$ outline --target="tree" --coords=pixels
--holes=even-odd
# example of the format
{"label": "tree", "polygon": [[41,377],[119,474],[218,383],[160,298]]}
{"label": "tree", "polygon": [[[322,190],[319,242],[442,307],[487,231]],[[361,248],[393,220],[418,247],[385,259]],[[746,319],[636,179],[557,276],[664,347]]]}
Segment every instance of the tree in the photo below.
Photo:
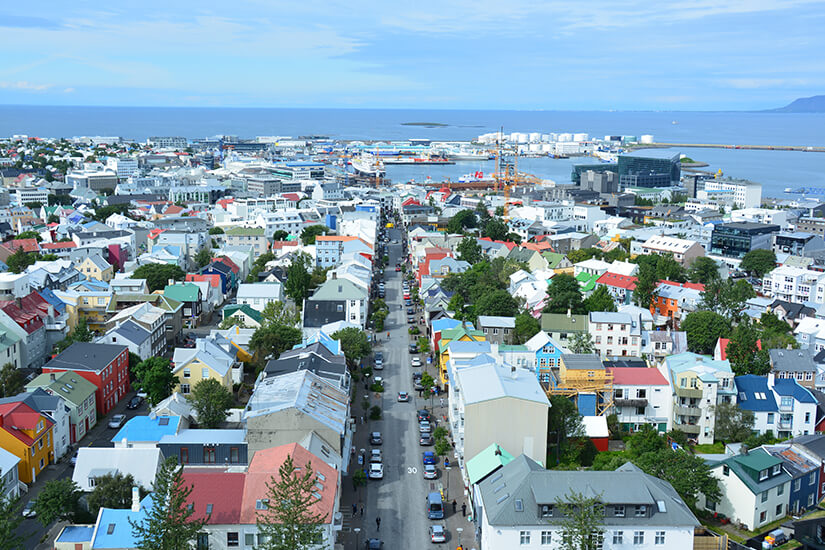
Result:
{"label": "tree", "polygon": [[70,520],[75,514],[81,493],[78,485],[69,478],[60,479],[47,481],[38,495],[33,507],[38,519],[44,527],[48,526],[57,519]]}
{"label": "tree", "polygon": [[513,232],[510,232],[506,235],[504,240],[515,243],[515,244],[520,245],[521,245],[522,241],[523,241],[522,236],[517,233]]}
{"label": "tree", "polygon": [[686,334],[688,349],[694,353],[703,354],[711,354],[717,342],[720,337],[725,337],[729,334],[731,326],[727,318],[713,311],[695,311],[687,315],[683,321],[680,327]]}
{"label": "tree", "polygon": [[637,458],[647,454],[654,453],[667,448],[667,442],[651,425],[643,425],[640,429],[630,437],[627,443],[628,454],[633,458]]}
{"label": "tree", "polygon": [[322,533],[321,528],[326,516],[318,511],[315,484],[320,483],[311,463],[307,463],[305,468],[296,467],[291,455],[287,455],[279,469],[277,479],[274,475],[267,484],[266,505],[263,510],[257,510],[257,524],[259,533],[263,534],[266,542],[257,546],[261,550],[305,550],[316,548]]}
{"label": "tree", "polygon": [[327,233],[328,229],[326,226],[318,224],[306,227],[302,231],[300,237],[302,242],[305,246],[315,244],[316,238]]}
{"label": "tree", "polygon": [[331,335],[332,339],[340,340],[341,344],[341,348],[346,358],[347,363],[351,369],[356,368],[360,362],[362,358],[367,356],[372,350],[365,332],[355,327],[347,327],[336,332]]}
{"label": "tree", "polygon": [[537,334],[540,330],[540,324],[538,320],[528,313],[520,313],[515,317],[514,336],[514,343],[518,344],[522,344]]}
{"label": "tree", "polygon": [[129,518],[133,536],[137,542],[137,548],[145,550],[177,550],[189,547],[208,520],[196,520],[191,517],[195,514],[194,508],[189,508],[188,501],[193,487],[185,485],[182,476],[183,470],[178,465],[176,458],[172,457],[163,462],[153,484],[151,495],[152,505],[147,511],[145,517],[139,522],[134,522]]}
{"label": "tree", "polygon": [[570,340],[568,347],[572,353],[579,354],[587,354],[594,353],[595,349],[592,337],[589,332],[574,332]]}
{"label": "tree", "polygon": [[286,272],[287,279],[284,285],[284,291],[299,307],[303,307],[304,300],[308,297],[312,278],[309,269],[310,257],[303,253],[294,258]]}
{"label": "tree", "polygon": [[220,227],[213,227],[208,230],[209,235],[220,235],[225,234],[224,230]]}
{"label": "tree", "polygon": [[585,310],[579,283],[573,276],[565,273],[561,273],[556,275],[552,278],[547,291],[548,297],[546,306],[543,312],[554,313],[566,313],[569,309],[574,314],[580,314],[585,312]]}
{"label": "tree", "polygon": [[41,235],[37,231],[31,230],[27,230],[29,231],[24,231],[17,235],[15,238],[19,240],[24,239],[34,239],[40,242],[43,240]]}
{"label": "tree", "polygon": [[112,473],[108,473],[95,478],[95,485],[93,491],[87,496],[87,502],[89,511],[93,516],[97,516],[98,510],[103,507],[120,509],[129,508],[131,504],[132,496],[132,489],[135,485],[135,480],[131,474],[125,475],[118,471]]}
{"label": "tree", "polygon": [[589,312],[613,312],[617,311],[614,299],[611,295],[606,286],[602,285],[598,285],[591,295],[584,300],[584,308]]}
{"label": "tree", "polygon": [[88,328],[87,320],[84,316],[79,317],[76,325],[71,335],[72,341],[77,342],[92,342],[93,334]]}
{"label": "tree", "polygon": [[449,221],[446,229],[448,233],[454,234],[463,233],[466,228],[475,228],[477,223],[476,214],[470,210],[461,210]]}
{"label": "tree", "polygon": [[23,537],[17,533],[20,524],[23,520],[19,498],[0,497],[0,550],[16,550],[25,546]]}
{"label": "tree", "polygon": [[283,302],[268,302],[265,306],[261,314],[263,324],[268,325],[278,325],[297,326],[300,321],[300,315],[296,310]]}
{"label": "tree", "polygon": [[752,434],[755,421],[755,416],[753,411],[742,409],[734,403],[728,403],[724,402],[715,405],[715,424],[714,437],[716,441],[733,442],[742,442]]}
{"label": "tree", "polygon": [[561,550],[596,550],[602,547],[602,541],[605,531],[604,524],[604,506],[601,501],[601,495],[587,496],[574,490],[570,489],[559,505],[560,511],[564,518],[561,522],[562,539]]}
{"label": "tree", "polygon": [[496,218],[494,218],[485,223],[482,229],[482,236],[495,241],[505,240],[509,232],[509,228],[504,222]]}
{"label": "tree", "polygon": [[6,263],[10,271],[17,274],[25,271],[26,267],[34,264],[37,259],[37,253],[27,253],[22,246],[21,246],[16,249],[14,253],[10,255],[6,261]]}
{"label": "tree", "polygon": [[702,459],[684,451],[666,448],[655,452],[647,453],[634,460],[635,464],[648,474],[664,480],[670,483],[685,503],[692,508],[695,508],[698,494],[702,493],[710,501],[719,501],[721,495],[716,478],[711,474],[706,462]]}
{"label": "tree", "polygon": [[195,256],[195,261],[198,268],[202,268],[208,265],[212,261],[213,255],[212,251],[207,248],[202,248]]}
{"label": "tree", "polygon": [[459,260],[466,261],[471,264],[474,264],[483,259],[482,249],[475,238],[471,237],[464,237],[457,247],[458,257]]}
{"label": "tree", "polygon": [[0,397],[11,397],[16,395],[24,390],[25,378],[20,370],[15,367],[12,363],[5,363],[0,369]]}
{"label": "tree", "polygon": [[287,231],[283,230],[276,230],[273,234],[273,241],[284,241],[289,237],[289,233]]}
{"label": "tree", "polygon": [[255,356],[262,360],[272,357],[275,358],[279,357],[281,353],[290,349],[301,342],[302,338],[301,330],[295,327],[281,324],[273,324],[260,326],[253,334],[250,340],[249,346]]}
{"label": "tree", "polygon": [[700,309],[705,309],[713,311],[735,321],[739,318],[747,300],[756,296],[754,289],[746,280],[742,279],[735,281],[731,279],[713,281],[705,285],[705,289],[701,294],[701,299]]}
{"label": "tree", "polygon": [[164,289],[169,280],[182,281],[185,277],[185,273],[179,266],[170,264],[146,264],[137,268],[133,273],[131,279],[146,279],[149,290],[151,292]]}
{"label": "tree", "polygon": [[632,299],[637,306],[645,309],[649,309],[656,294],[656,290],[660,279],[657,275],[655,267],[646,263],[640,263],[637,278],[636,286],[633,292]]}
{"label": "tree", "polygon": [[577,408],[574,402],[566,396],[560,395],[552,395],[550,398],[550,408],[548,412],[548,442],[555,441],[556,464],[560,462],[561,448],[567,439],[583,435],[583,429],[580,416]]}
{"label": "tree", "polygon": [[570,262],[574,264],[594,258],[600,258],[603,252],[599,249],[591,247],[586,249],[577,249],[571,250],[567,253],[567,257]]}
{"label": "tree", "polygon": [[767,273],[776,268],[776,255],[772,250],[764,249],[753,249],[746,253],[742,259],[740,269],[761,279]]}
{"label": "tree", "polygon": [[197,382],[188,397],[197,413],[198,423],[202,426],[208,428],[217,428],[225,421],[234,402],[233,395],[216,379],[210,378]]}
{"label": "tree", "polygon": [[474,312],[476,316],[482,315],[495,316],[511,317],[515,316],[518,310],[518,304],[513,296],[505,290],[496,290],[480,297],[476,303]]}
{"label": "tree", "polygon": [[705,284],[713,282],[720,279],[718,268],[718,264],[712,259],[708,257],[702,256],[694,259],[688,271],[688,277],[691,282]]}
{"label": "tree", "polygon": [[147,393],[147,400],[153,405],[158,403],[170,395],[173,389],[179,382],[178,377],[173,374],[169,360],[161,357],[150,357],[136,366],[134,374],[138,387]]}
{"label": "tree", "polygon": [[730,362],[731,368],[737,376],[748,374],[765,375],[771,370],[770,360],[767,349],[760,345],[760,334],[756,327],[745,317],[730,334],[730,340],[727,346],[726,353],[727,358]]}
{"label": "tree", "polygon": [[424,396],[432,396],[432,390],[435,385],[435,379],[427,372],[423,373],[421,378],[420,383],[423,389]]}

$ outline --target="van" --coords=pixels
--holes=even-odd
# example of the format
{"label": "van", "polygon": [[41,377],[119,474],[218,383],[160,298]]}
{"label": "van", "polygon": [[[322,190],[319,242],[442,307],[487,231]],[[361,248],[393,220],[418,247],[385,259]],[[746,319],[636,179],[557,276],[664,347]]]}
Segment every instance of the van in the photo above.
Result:
{"label": "van", "polygon": [[441,495],[439,492],[432,492],[428,494],[426,501],[427,503],[427,513],[428,519],[444,519],[444,514],[443,503]]}

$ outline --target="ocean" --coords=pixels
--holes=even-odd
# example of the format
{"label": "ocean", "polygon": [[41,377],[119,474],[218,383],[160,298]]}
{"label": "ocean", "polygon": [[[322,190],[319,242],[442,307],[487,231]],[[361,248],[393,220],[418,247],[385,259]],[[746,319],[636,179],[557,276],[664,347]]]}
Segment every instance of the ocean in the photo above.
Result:
{"label": "ocean", "polygon": [[[486,132],[556,132],[587,133],[591,136],[652,134],[655,141],[684,143],[825,146],[825,114],[738,112],[564,111],[497,111],[461,110],[204,108],[0,106],[0,136],[19,134],[44,137],[115,136],[142,141],[151,136],[175,135],[198,138],[221,134],[241,137],[323,135],[336,139],[371,140],[399,140],[413,138],[440,140],[470,140]],[[679,152],[711,165],[706,170],[722,170],[725,175],[750,179],[763,184],[763,196],[782,196],[784,188],[806,186],[825,187],[824,153],[687,148]],[[493,163],[462,162],[452,166],[388,166],[388,176],[394,180],[456,178],[475,171],[491,172]],[[589,159],[521,159],[519,169],[560,182],[568,182],[572,164]],[[438,123],[432,127],[405,125],[420,122]]]}

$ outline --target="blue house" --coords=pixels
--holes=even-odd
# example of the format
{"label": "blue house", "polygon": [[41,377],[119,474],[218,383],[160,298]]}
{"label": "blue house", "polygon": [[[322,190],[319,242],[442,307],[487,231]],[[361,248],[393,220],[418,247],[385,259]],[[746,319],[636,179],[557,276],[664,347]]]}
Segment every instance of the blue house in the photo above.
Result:
{"label": "blue house", "polygon": [[783,462],[782,467],[792,478],[789,492],[788,513],[797,515],[802,511],[814,507],[818,501],[818,489],[820,468],[818,464],[803,456],[787,444],[782,445],[768,445],[761,447]]}
{"label": "blue house", "polygon": [[213,262],[204,268],[199,272],[204,275],[219,275],[221,280],[221,290],[222,294],[226,295],[228,289],[233,288],[234,280],[234,275],[230,267],[221,262]]}
{"label": "blue house", "polygon": [[754,412],[754,431],[760,434],[770,431],[776,435],[779,424],[778,407],[774,392],[770,390],[767,377],[749,374],[735,377],[734,381],[737,391],[737,403],[740,409]]}
{"label": "blue house", "polygon": [[157,445],[165,458],[175,457],[180,464],[189,465],[248,465],[248,450],[243,429],[187,429],[175,434],[163,435]]}
{"label": "blue house", "polygon": [[561,346],[555,341],[544,331],[540,331],[524,344],[526,348],[535,354],[535,371],[540,383],[546,386],[554,382],[552,374],[553,369],[559,368],[561,356],[569,351]]}

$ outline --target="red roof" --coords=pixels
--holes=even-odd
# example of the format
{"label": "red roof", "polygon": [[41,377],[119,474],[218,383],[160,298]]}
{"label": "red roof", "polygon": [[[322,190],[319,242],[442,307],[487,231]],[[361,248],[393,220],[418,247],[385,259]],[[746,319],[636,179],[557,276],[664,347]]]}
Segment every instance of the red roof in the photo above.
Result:
{"label": "red roof", "polygon": [[23,248],[25,252],[40,252],[40,247],[38,241],[35,239],[15,239],[5,243],[6,247],[15,252],[18,248]]}
{"label": "red roof", "polygon": [[17,306],[14,301],[9,301],[4,303],[0,303],[0,308],[16,323],[28,333],[31,334],[43,326],[43,322],[35,311],[26,311]]}
{"label": "red roof", "polygon": [[483,237],[478,240],[482,240],[490,242],[495,242],[495,243],[504,245],[509,250],[511,250],[517,246],[517,244],[513,242],[509,241],[493,240],[487,237]]}
{"label": "red roof", "polygon": [[151,230],[148,234],[148,238],[150,239],[154,239],[163,232],[166,230],[164,229],[156,228]]}
{"label": "red roof", "polygon": [[281,195],[288,200],[296,202],[300,200],[300,196],[296,193],[285,193]]}
{"label": "red roof", "polygon": [[216,201],[216,204],[222,208],[226,209],[229,204],[233,203],[235,199],[233,198],[223,198],[225,199],[220,199]]}
{"label": "red roof", "polygon": [[169,206],[164,210],[164,214],[168,214],[172,215],[181,213],[186,209],[184,208],[174,204]]}
{"label": "red roof", "polygon": [[606,272],[597,279],[596,283],[621,288],[628,290],[635,290],[638,278],[634,276],[627,276],[610,272]]}
{"label": "red roof", "polygon": [[705,290],[704,284],[688,282],[682,283],[666,280],[660,280],[659,283],[664,284],[701,291]]}
{"label": "red roof", "polygon": [[213,259],[226,265],[231,269],[233,273],[237,274],[239,271],[239,267],[232,260],[225,256],[220,256]]}
{"label": "red roof", "polygon": [[208,519],[209,524],[224,524],[235,525],[240,524],[241,512],[246,474],[242,472],[228,472],[223,470],[201,469],[193,469],[185,468],[183,474],[184,485],[191,485],[192,490],[187,500],[188,503],[192,503],[194,507],[193,520],[207,519],[207,506],[211,505],[211,514]]}
{"label": "red roof", "polygon": [[[717,346],[719,347],[720,351],[720,360],[727,360],[726,353],[726,349],[730,341],[729,339],[719,338],[717,342]],[[757,346],[760,351],[762,348],[761,344],[761,340],[757,340]]]}
{"label": "red roof", "polygon": [[21,430],[36,431],[38,422],[43,419],[50,424],[54,423],[49,419],[22,402],[14,402],[10,403],[0,404],[0,420],[3,429],[21,441],[28,446],[31,446],[35,440]]}
{"label": "red roof", "polygon": [[412,205],[416,205],[421,206],[420,202],[413,198],[409,198],[402,203],[402,207],[405,206]]}
{"label": "red roof", "polygon": [[285,247],[296,247],[300,245],[300,242],[296,240],[297,241],[273,241],[271,248],[272,250],[276,250],[281,249]]}
{"label": "red roof", "polygon": [[221,283],[221,279],[220,275],[216,274],[186,274],[185,278],[185,282],[209,282],[211,287],[220,288]]}
{"label": "red roof", "polygon": [[56,250],[72,248],[76,248],[78,246],[72,241],[62,241],[64,242],[46,243],[41,243],[40,245],[42,249],[49,250]]}
{"label": "red roof", "polygon": [[668,382],[658,369],[654,368],[636,367],[608,367],[607,371],[612,372],[614,378],[613,385],[668,385]]}

